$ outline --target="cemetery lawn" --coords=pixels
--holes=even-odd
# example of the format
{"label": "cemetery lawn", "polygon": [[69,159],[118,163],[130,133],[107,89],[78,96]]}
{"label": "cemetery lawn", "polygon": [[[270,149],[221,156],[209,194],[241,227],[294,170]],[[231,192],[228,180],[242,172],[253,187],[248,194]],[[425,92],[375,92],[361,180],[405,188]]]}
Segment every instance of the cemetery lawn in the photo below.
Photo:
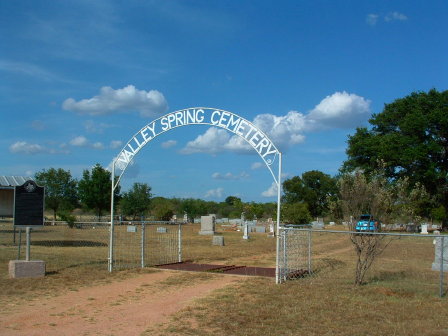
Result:
{"label": "cemetery lawn", "polygon": [[[159,291],[180,295],[188,288],[205,288],[207,284],[217,283],[215,291],[192,293],[188,304],[171,313],[161,322],[154,324],[148,320],[142,331],[144,335],[302,335],[448,335],[448,297],[438,298],[438,285],[439,273],[430,270],[434,257],[434,247],[431,239],[395,239],[377,260],[368,274],[367,283],[359,288],[353,285],[355,255],[348,236],[341,234],[313,234],[313,275],[276,286],[272,278],[249,277],[172,271],[174,275],[156,283],[134,284],[140,293],[152,293],[154,288]],[[0,276],[0,304],[3,314],[10,315],[27,306],[30,299],[34,302],[50,302],[73,292],[77,293],[109,285],[133,283],[141,277],[158,275],[164,272],[152,268],[118,271],[111,273],[95,264],[82,263],[77,265],[68,262],[42,279],[7,279],[6,255],[0,255],[2,276]],[[224,232],[225,247],[211,246],[211,236],[198,236],[199,226],[194,226],[184,231],[183,242],[185,249],[185,258],[201,263],[231,264],[251,266],[271,267],[275,266],[275,239],[269,238],[264,234],[252,234],[250,241],[242,241],[242,232]],[[85,246],[76,248],[52,247],[52,254],[79,253],[82,258],[86,258]],[[124,325],[133,325],[133,316],[119,315]],[[105,308],[95,307],[99,311],[122,309],[122,305],[112,306],[109,302]],[[97,335],[111,335],[110,329],[97,329]],[[105,250],[104,246],[93,246],[88,249]]]}

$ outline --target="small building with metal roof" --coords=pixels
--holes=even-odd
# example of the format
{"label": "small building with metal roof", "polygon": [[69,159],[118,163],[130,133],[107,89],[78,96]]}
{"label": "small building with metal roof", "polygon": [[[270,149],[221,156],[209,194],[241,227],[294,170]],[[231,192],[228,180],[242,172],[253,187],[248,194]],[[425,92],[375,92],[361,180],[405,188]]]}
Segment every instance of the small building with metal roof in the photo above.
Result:
{"label": "small building with metal roof", "polygon": [[35,180],[31,177],[21,176],[0,176],[0,217],[13,217],[14,197],[14,187],[23,185],[26,181],[31,180]]}

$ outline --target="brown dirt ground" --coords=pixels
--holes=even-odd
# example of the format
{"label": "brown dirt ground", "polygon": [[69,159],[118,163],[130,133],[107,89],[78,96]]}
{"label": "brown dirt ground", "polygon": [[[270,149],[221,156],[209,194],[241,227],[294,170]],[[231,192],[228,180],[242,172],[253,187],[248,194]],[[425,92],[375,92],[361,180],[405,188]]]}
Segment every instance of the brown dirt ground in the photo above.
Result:
{"label": "brown dirt ground", "polygon": [[[167,321],[171,315],[193,303],[195,299],[206,296],[214,290],[228,285],[241,279],[241,277],[225,275],[207,275],[197,281],[193,278],[191,283],[176,283],[175,279],[182,272],[170,271],[161,271],[146,274],[124,281],[84,288],[55,297],[47,297],[21,306],[6,314],[0,314],[0,335],[119,335],[139,335],[147,329],[154,326]],[[174,282],[169,286],[170,278]],[[163,285],[164,280],[169,285]]]}

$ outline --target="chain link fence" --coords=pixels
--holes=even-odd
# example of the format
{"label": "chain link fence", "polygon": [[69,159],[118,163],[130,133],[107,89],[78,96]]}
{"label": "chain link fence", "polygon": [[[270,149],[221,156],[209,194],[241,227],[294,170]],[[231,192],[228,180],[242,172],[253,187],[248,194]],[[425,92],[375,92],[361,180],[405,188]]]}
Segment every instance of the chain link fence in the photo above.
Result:
{"label": "chain link fence", "polygon": [[134,221],[128,221],[120,223],[114,225],[113,270],[152,266],[164,264],[168,264],[182,261],[182,224],[178,223],[162,222]]}
{"label": "chain link fence", "polygon": [[298,227],[280,227],[279,232],[278,261],[278,277],[277,282],[281,283],[285,281],[302,277],[307,274],[311,273],[311,231],[301,229]]}
{"label": "chain link fence", "polygon": [[[30,251],[32,260],[44,260],[46,263],[46,272],[56,272],[65,268],[80,267],[98,267],[107,269],[108,248],[109,236],[109,223],[105,222],[87,223],[77,223],[71,228],[65,223],[57,222],[46,225],[41,228],[36,228],[31,231]],[[25,259],[26,241],[25,229],[14,228],[12,222],[4,221],[0,223],[0,259],[3,277],[8,274],[7,269],[9,260],[16,260]]]}
{"label": "chain link fence", "polygon": [[448,269],[448,238],[443,235],[392,233],[369,233],[351,232],[344,228],[340,230],[314,230],[299,228],[281,228],[279,239],[279,274],[281,282],[303,276],[303,270],[308,271],[314,279],[347,285],[355,283],[355,274],[358,258],[354,245],[351,240],[350,235],[368,235],[381,237],[381,243],[385,247],[383,251],[377,255],[367,272],[364,282],[367,286],[374,287],[380,291],[385,291],[391,295],[417,295],[421,294],[445,296],[447,291],[446,276]]}

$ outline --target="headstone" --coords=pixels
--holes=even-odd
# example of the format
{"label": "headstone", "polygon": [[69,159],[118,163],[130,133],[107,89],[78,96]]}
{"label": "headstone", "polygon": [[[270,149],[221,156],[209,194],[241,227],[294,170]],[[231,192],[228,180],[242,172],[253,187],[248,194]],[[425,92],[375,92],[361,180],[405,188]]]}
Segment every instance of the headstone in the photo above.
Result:
{"label": "headstone", "polygon": [[185,223],[189,222],[188,221],[188,216],[186,212],[184,212],[183,221]]}
{"label": "headstone", "polygon": [[41,260],[34,260],[30,261],[20,260],[9,260],[9,274],[10,278],[36,278],[45,276],[45,268],[46,270],[45,262]]}
{"label": "headstone", "polygon": [[[440,237],[435,238],[436,242],[435,247],[435,257],[434,261],[432,265],[432,270],[436,271],[440,271],[441,264],[442,264],[443,270],[444,272],[448,272],[448,237],[444,236],[446,237]],[[442,250],[443,252],[443,261],[442,258]]]}
{"label": "headstone", "polygon": [[243,239],[248,240],[250,237],[249,238],[248,225],[246,224],[245,223],[244,228]]}
{"label": "headstone", "polygon": [[128,225],[127,228],[127,232],[133,233],[137,232],[137,228],[136,226]]}
{"label": "headstone", "polygon": [[213,215],[209,215],[207,216],[201,216],[201,229],[199,232],[200,235],[214,235],[215,233],[215,218]]}
{"label": "headstone", "polygon": [[212,245],[217,246],[224,246],[224,236],[220,235],[214,235],[212,239]]}
{"label": "headstone", "polygon": [[315,221],[314,221],[310,224],[312,224],[312,228],[315,229],[322,229],[324,228],[324,224],[323,222]]}
{"label": "headstone", "polygon": [[270,223],[272,224],[269,224],[269,232],[268,237],[273,237],[275,236],[274,231],[274,224]]}
{"label": "headstone", "polygon": [[421,227],[421,234],[428,234],[428,224],[422,224]]}
{"label": "headstone", "polygon": [[333,221],[329,222],[330,227],[331,226],[335,226],[335,222],[331,222]]}
{"label": "headstone", "polygon": [[157,233],[167,233],[167,228],[165,227],[157,227]]}
{"label": "headstone", "polygon": [[253,229],[254,231],[252,232],[261,233],[266,233],[266,228],[267,227],[263,226],[257,225],[259,226],[254,226]]}

